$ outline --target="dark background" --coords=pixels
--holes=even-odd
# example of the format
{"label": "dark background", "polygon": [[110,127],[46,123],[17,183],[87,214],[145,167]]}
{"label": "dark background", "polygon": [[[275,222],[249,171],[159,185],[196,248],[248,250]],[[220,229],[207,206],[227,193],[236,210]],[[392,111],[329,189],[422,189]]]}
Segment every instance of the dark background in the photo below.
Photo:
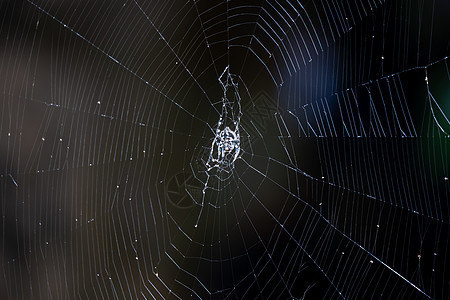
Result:
{"label": "dark background", "polygon": [[[1,268],[0,297],[6,299],[147,299],[151,298],[312,299],[449,299],[449,137],[450,93],[448,61],[450,50],[449,1],[196,1],[0,1],[0,72],[1,98],[0,131]],[[204,200],[201,195],[207,178],[203,161],[208,155],[216,125],[220,117],[222,90],[217,79],[227,65],[237,81],[241,98],[241,157],[236,161],[230,177],[212,169]],[[198,227],[194,227],[203,202],[204,206]]]}

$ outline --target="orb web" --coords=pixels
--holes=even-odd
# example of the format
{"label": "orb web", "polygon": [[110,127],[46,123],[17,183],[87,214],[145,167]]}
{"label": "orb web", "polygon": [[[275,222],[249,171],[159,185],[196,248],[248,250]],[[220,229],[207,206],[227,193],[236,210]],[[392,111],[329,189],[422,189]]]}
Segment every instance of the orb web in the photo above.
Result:
{"label": "orb web", "polygon": [[0,203],[1,225],[0,295],[6,299],[293,299],[448,299],[450,222],[449,173],[450,94],[448,0],[268,1],[232,1],[210,0],[186,1],[140,0],[106,1],[5,0],[0,2]]}

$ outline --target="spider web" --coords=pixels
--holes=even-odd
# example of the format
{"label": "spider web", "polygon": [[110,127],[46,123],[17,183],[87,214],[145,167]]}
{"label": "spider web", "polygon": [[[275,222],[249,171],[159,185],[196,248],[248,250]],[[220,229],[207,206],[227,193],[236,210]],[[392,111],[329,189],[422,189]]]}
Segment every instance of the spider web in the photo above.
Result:
{"label": "spider web", "polygon": [[0,294],[9,299],[243,299],[392,299],[448,299],[450,286],[448,246],[450,217],[449,192],[450,87],[449,56],[450,51],[449,2],[443,0],[359,1],[217,1],[207,0],[173,1],[151,0],[96,1],[0,0],[0,61],[1,107],[0,126],[1,268]]}

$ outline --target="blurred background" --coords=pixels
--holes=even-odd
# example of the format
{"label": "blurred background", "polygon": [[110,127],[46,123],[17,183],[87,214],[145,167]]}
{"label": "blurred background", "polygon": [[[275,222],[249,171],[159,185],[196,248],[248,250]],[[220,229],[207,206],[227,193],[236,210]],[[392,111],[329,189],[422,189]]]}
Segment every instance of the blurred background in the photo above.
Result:
{"label": "blurred background", "polygon": [[[344,299],[449,299],[450,273],[448,250],[450,213],[449,197],[450,75],[448,64],[450,49],[449,0],[359,1],[98,1],[4,0],[0,2],[0,197],[1,226],[0,293],[1,299],[224,299]],[[221,113],[223,91],[218,79],[227,65],[238,87],[241,111],[241,153],[229,174],[216,169],[206,171],[205,164]]]}

